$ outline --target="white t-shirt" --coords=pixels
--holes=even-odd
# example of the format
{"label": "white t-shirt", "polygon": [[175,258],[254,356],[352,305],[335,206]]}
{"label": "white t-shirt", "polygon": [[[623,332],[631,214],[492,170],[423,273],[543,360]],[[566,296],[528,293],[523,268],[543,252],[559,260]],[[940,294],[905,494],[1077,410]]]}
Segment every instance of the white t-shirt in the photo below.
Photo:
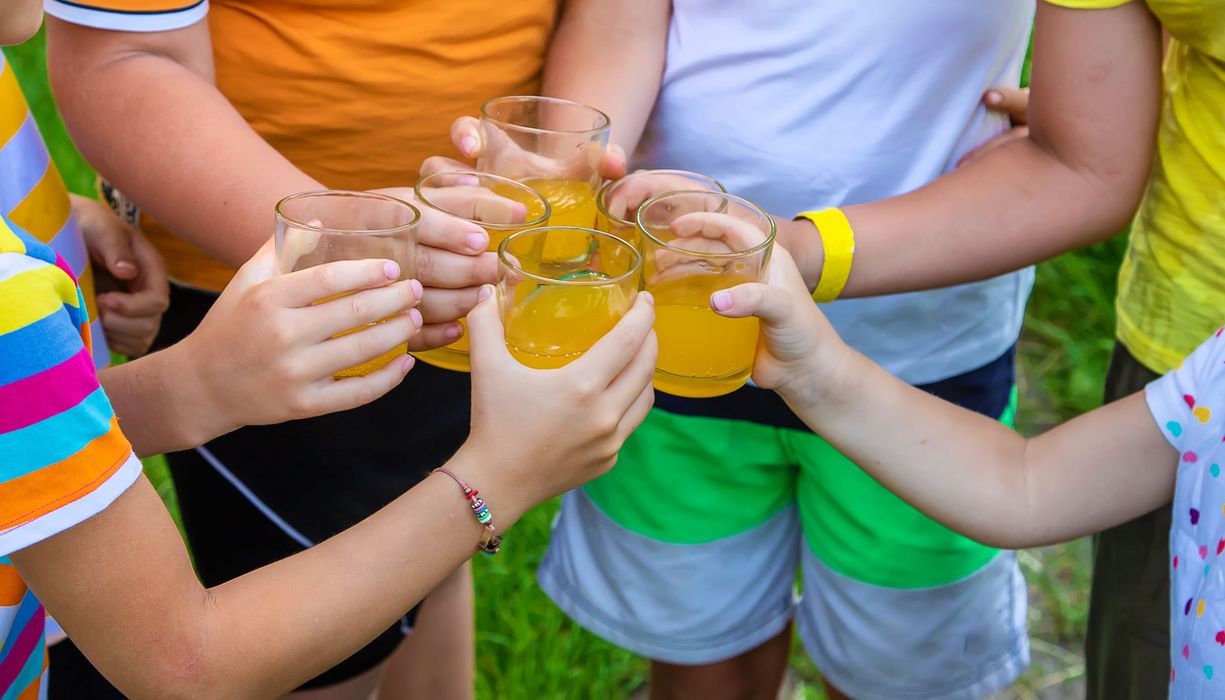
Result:
{"label": "white t-shirt", "polygon": [[1150,384],[1145,392],[1154,419],[1179,456],[1170,535],[1171,569],[1171,652],[1172,662],[1170,698],[1225,698],[1225,561],[1225,476],[1221,472],[1225,459],[1225,332],[1224,327],[1185,360],[1181,367]]}
{"label": "white t-shirt", "polygon": [[[789,217],[800,211],[865,202],[910,191],[953,169],[960,156],[1007,128],[1006,117],[988,113],[979,104],[987,87],[1018,84],[1033,17],[1034,0],[753,0],[674,0],[666,68],[661,93],[635,161],[635,168],[674,167],[705,173],[776,215]],[[831,303],[823,307],[845,341],[903,379],[916,384],[935,382],[978,368],[1001,356],[1017,339],[1032,279],[1031,269],[983,282],[941,290]]]}

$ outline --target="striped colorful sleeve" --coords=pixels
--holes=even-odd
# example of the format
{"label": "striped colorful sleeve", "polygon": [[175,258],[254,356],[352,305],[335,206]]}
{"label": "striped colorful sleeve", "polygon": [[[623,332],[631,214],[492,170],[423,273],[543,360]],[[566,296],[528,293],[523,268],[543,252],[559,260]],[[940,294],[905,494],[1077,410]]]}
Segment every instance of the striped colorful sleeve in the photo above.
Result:
{"label": "striped colorful sleeve", "polygon": [[45,13],[67,22],[99,29],[133,32],[153,32],[180,29],[197,23],[208,14],[208,0],[45,0]]}
{"label": "striped colorful sleeve", "polygon": [[81,292],[63,257],[0,215],[0,557],[69,529],[106,508],[136,480],[142,467],[119,427],[110,403],[98,382],[90,352],[89,327]]}

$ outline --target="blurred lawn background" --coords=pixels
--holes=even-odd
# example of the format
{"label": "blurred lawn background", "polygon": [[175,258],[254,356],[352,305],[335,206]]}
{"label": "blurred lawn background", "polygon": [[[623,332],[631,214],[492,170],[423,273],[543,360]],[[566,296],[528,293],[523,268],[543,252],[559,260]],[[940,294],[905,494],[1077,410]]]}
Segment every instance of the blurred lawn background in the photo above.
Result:
{"label": "blurred lawn background", "polygon": [[[476,559],[478,647],[477,697],[482,699],[626,698],[646,682],[647,662],[599,640],[566,619],[536,587],[533,574],[545,547],[556,502],[539,507],[518,523],[512,543],[497,557]],[[1099,404],[1113,336],[1115,280],[1124,242],[1121,238],[1040,265],[1020,345],[1019,378],[1022,401],[1018,422],[1020,431],[1032,435]],[[999,697],[1020,699],[1076,697],[1083,672],[1081,645],[1084,636],[1091,557],[1088,541],[1020,552],[1030,587],[1030,624],[1035,662],[1016,686]],[[61,173],[72,192],[94,195],[94,173],[74,149],[55,110],[46,79],[42,33],[24,45],[6,49]],[[793,653],[794,699],[822,699],[818,673],[801,650]],[[146,469],[173,511],[177,511],[172,486],[160,458],[147,461]]]}

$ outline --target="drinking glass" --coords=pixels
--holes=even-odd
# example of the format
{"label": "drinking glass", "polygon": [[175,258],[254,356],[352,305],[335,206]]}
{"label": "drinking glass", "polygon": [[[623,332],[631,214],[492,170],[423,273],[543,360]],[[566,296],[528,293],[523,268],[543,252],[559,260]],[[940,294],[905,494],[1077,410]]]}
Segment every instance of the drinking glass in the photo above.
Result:
{"label": "drinking glass", "polygon": [[[481,127],[485,146],[477,164],[478,170],[511,178],[528,185],[543,195],[553,207],[549,225],[571,227],[593,227],[596,217],[595,197],[601,182],[599,169],[609,138],[609,118],[597,109],[569,100],[536,96],[512,96],[492,99],[481,107]],[[584,250],[558,248],[557,254],[568,253],[577,260],[586,255]],[[566,240],[577,246],[574,237],[563,237],[548,245],[559,246]]]}
{"label": "drinking glass", "polygon": [[744,385],[750,377],[759,333],[757,318],[730,319],[717,315],[708,302],[713,292],[747,282],[763,282],[776,232],[774,221],[764,210],[742,198],[724,193],[694,190],[665,193],[645,202],[636,215],[643,236],[644,286],[655,296],[655,327],[660,348],[654,382],[656,389],[679,396],[701,398],[728,394]]}
{"label": "drinking glass", "polygon": [[[455,217],[477,224],[485,229],[490,238],[489,251],[496,251],[501,241],[515,232],[545,225],[550,218],[550,204],[543,196],[528,186],[504,177],[482,173],[463,171],[437,172],[418,181],[415,191],[418,201],[424,205]],[[470,372],[469,347],[465,319],[459,319],[466,332],[461,338],[444,348],[413,353],[420,359],[439,368]]]}
{"label": "drinking glass", "polygon": [[726,192],[724,186],[715,179],[698,173],[682,170],[669,170],[659,169],[638,171],[604,185],[597,194],[597,216],[596,229],[615,235],[637,246],[641,242],[635,215],[639,207],[648,200],[661,194],[674,191],[689,191],[702,189],[714,192]]}
{"label": "drinking glass", "polygon": [[[521,231],[506,238],[498,248],[499,272],[498,297],[508,350],[521,364],[538,369],[551,369],[564,366],[579,357],[611,329],[631,307],[640,285],[642,256],[632,245],[610,234],[584,228],[551,226]],[[580,260],[571,255],[554,255],[549,250],[554,241],[562,241],[566,246],[587,252]]]}
{"label": "drinking glass", "polygon": [[[278,274],[284,274],[334,261],[369,259],[388,259],[396,262],[401,269],[400,279],[410,279],[416,276],[415,257],[416,234],[420,212],[408,203],[390,196],[365,192],[328,190],[294,194],[283,199],[275,206],[276,222],[275,248]],[[408,350],[404,344],[368,361],[333,374],[335,378],[363,376],[377,370]],[[337,336],[362,331],[372,323],[343,332]],[[345,295],[341,294],[316,301],[322,303]]]}

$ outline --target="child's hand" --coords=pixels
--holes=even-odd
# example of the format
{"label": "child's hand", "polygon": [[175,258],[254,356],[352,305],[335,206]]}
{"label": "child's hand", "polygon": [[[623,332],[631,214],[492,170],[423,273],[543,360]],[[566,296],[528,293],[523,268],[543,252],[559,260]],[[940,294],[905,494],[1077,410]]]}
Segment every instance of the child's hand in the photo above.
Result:
{"label": "child's hand", "polygon": [[[421,286],[416,280],[395,281],[401,273],[397,264],[387,260],[337,261],[277,276],[273,247],[270,241],[242,267],[191,336],[169,350],[180,354],[202,400],[201,409],[215,413],[214,436],[244,425],[275,423],[320,415],[367,404],[396,387],[414,363],[408,354],[365,376],[333,381],[332,374],[372,359],[408,341],[422,327],[421,313],[414,308],[421,299]],[[353,334],[336,335],[383,319],[389,319]]]}
{"label": "child's hand", "polygon": [[457,321],[466,315],[476,303],[477,292],[482,285],[497,283],[497,261],[495,253],[487,252],[489,241],[488,233],[480,226],[443,213],[419,202],[412,188],[387,188],[374,191],[400,198],[413,204],[422,213],[417,235],[417,275],[425,290],[420,309],[425,325],[410,343],[410,349],[416,351],[438,348],[452,343],[462,335],[462,328]]}
{"label": "child's hand", "polygon": [[489,465],[485,473],[471,477],[474,484],[491,484],[484,493],[494,500],[499,522],[515,518],[530,506],[587,482],[611,470],[623,441],[643,421],[654,401],[652,382],[657,353],[653,300],[649,293],[639,293],[635,304],[619,323],[584,355],[561,369],[539,370],[523,366],[506,349],[504,331],[493,287],[482,290],[483,301],[468,315],[471,343],[473,407],[471,436],[462,451],[474,454],[473,463]]}
{"label": "child's hand", "polygon": [[1025,138],[1029,135],[1028,118],[1029,88],[994,87],[983,93],[982,102],[989,110],[1008,116],[1011,128],[964,155],[958,161],[958,167],[978,159],[990,151],[1010,141]]}
{"label": "child's hand", "polygon": [[[487,148],[479,119],[463,115],[453,122],[450,133],[453,145],[465,157],[475,161],[485,153]],[[615,180],[626,175],[627,161],[624,150],[616,144],[609,144],[602,154],[598,169],[601,178]],[[530,171],[533,176],[555,175],[564,176],[558,165],[548,159],[512,148],[507,151],[516,152],[512,158],[522,159],[525,171]],[[434,155],[424,160],[419,172],[422,177],[438,172],[452,170],[472,170],[472,165],[447,157]],[[507,167],[513,171],[513,165]]]}
{"label": "child's hand", "polygon": [[142,356],[150,349],[159,329],[162,316],[169,304],[169,288],[166,268],[159,254],[145,238],[101,203],[78,195],[70,195],[92,265],[94,274],[97,306],[108,345],[114,352],[134,358]]}
{"label": "child's hand", "polygon": [[761,336],[754,366],[753,379],[760,387],[777,390],[789,402],[815,400],[817,392],[824,392],[833,383],[826,378],[836,377],[848,349],[814,303],[798,270],[785,248],[775,245],[769,267],[767,284],[747,283],[711,294],[711,307],[721,315],[733,318],[756,316],[761,320]]}

